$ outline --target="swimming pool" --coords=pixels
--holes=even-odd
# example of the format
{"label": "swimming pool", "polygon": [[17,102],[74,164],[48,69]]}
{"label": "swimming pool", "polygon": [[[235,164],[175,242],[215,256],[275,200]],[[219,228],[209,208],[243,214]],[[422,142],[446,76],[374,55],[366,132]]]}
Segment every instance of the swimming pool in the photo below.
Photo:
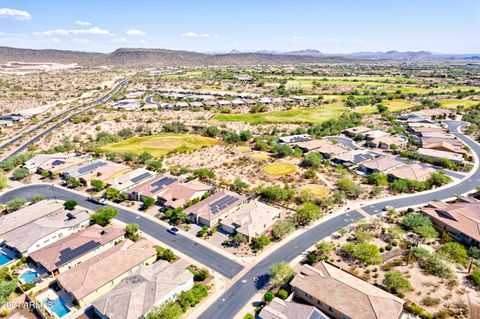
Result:
{"label": "swimming pool", "polygon": [[32,283],[34,279],[38,276],[38,273],[36,271],[28,270],[27,270],[19,276],[20,280],[23,284],[30,283]]}
{"label": "swimming pool", "polygon": [[10,262],[12,259],[3,253],[0,252],[0,266],[2,266]]}
{"label": "swimming pool", "polygon": [[66,305],[65,301],[61,298],[59,296],[59,298],[52,300],[48,299],[45,301],[50,310],[52,311],[60,318],[64,316],[70,312],[70,310]]}

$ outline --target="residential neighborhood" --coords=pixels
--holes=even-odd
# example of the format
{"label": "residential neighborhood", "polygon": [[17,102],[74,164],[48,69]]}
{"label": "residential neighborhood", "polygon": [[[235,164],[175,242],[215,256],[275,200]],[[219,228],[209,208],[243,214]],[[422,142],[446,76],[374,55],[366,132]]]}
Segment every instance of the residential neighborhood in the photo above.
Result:
{"label": "residential neighborhood", "polygon": [[480,319],[480,42],[475,40],[480,11],[476,1],[295,1],[188,2],[184,1],[4,1],[0,6],[0,319]]}

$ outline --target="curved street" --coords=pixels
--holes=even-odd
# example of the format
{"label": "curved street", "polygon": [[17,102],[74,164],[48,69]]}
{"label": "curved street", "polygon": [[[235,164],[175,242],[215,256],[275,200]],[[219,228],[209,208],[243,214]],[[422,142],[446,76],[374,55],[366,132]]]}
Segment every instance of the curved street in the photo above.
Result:
{"label": "curved street", "polygon": [[[351,210],[345,213],[318,225],[306,231],[277,249],[261,261],[233,285],[198,318],[205,319],[222,319],[233,318],[244,306],[268,281],[269,267],[281,261],[290,262],[320,240],[328,236],[340,228],[348,225],[356,219],[364,217],[357,210]],[[385,206],[400,208],[411,206],[418,206],[433,200],[447,199],[476,189],[480,182],[480,169],[477,164],[470,176],[460,183],[442,188],[437,191],[423,193],[402,198],[386,200],[361,208],[371,215],[379,214]],[[477,163],[480,153],[480,145],[459,131],[464,122],[456,121],[445,121],[451,133],[468,145],[477,156]]]}
{"label": "curved street", "polygon": [[[243,276],[239,279],[208,308],[199,318],[218,319],[233,318],[244,306],[268,281],[269,267],[273,264],[283,261],[290,262],[323,238],[363,217],[365,217],[354,209],[334,217],[306,230],[298,236],[280,246],[253,267]],[[231,279],[242,270],[243,266],[216,252],[182,235],[175,236],[167,233],[166,227],[155,223],[148,219],[125,209],[120,209],[117,219],[126,223],[137,223],[143,232],[163,242]],[[446,121],[451,133],[468,145],[476,155],[477,164],[472,171],[463,181],[431,191],[400,198],[387,199],[370,205],[363,206],[362,210],[371,215],[379,214],[385,206],[391,206],[395,208],[402,208],[410,206],[418,206],[433,200],[439,200],[446,199],[475,190],[480,183],[480,169],[478,163],[478,156],[480,152],[480,145],[459,131],[464,122],[456,121]],[[19,196],[30,200],[34,194],[40,194],[50,199],[75,200],[82,206],[92,210],[98,209],[100,205],[87,201],[87,196],[49,185],[40,185],[36,184],[18,188],[9,191],[0,196],[0,202],[4,203]]]}

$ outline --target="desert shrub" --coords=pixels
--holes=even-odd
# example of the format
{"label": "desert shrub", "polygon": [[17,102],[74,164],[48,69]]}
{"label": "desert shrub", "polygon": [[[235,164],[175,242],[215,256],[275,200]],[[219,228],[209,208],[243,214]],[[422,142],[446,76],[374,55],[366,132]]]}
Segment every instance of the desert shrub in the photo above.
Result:
{"label": "desert shrub", "polygon": [[395,294],[402,294],[405,292],[412,290],[412,287],[410,283],[407,278],[404,277],[400,272],[396,271],[390,271],[385,274],[384,284],[389,292],[391,292]]}

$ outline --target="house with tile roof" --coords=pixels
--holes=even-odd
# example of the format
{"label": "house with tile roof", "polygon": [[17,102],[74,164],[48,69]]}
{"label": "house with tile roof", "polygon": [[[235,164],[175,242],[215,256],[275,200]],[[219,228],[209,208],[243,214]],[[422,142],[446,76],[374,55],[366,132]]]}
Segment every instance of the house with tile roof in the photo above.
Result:
{"label": "house with tile roof", "polygon": [[107,184],[116,189],[123,192],[149,180],[154,178],[157,175],[153,172],[143,168],[139,168],[132,171],[130,171],[122,175],[113,177],[106,181]]}
{"label": "house with tile roof", "polygon": [[42,217],[25,224],[3,235],[4,245],[12,250],[19,256],[23,256],[28,255],[48,245],[83,229],[89,225],[90,221],[90,214],[85,210],[78,209],[71,211],[63,209],[59,212]]}
{"label": "house with tile roof", "polygon": [[278,208],[271,206],[257,200],[252,200],[231,214],[231,215],[220,222],[221,228],[225,231],[232,234],[236,232],[243,234],[250,241],[261,235],[281,217],[282,210]]}
{"label": "house with tile roof", "polygon": [[371,174],[376,172],[383,173],[388,172],[388,171],[401,166],[404,164],[395,158],[390,156],[383,156],[362,162],[358,167],[358,171],[362,172],[366,174]]}
{"label": "house with tile roof", "polygon": [[197,180],[190,180],[189,182],[183,183],[174,183],[168,186],[160,192],[158,196],[159,200],[159,204],[168,209],[173,209],[177,208],[182,207],[188,202],[195,199],[203,197],[208,192],[212,191],[213,186],[200,182]]}
{"label": "house with tile roof", "polygon": [[258,315],[258,319],[328,319],[330,318],[313,306],[310,305],[289,300],[283,300],[277,297],[275,297],[272,301],[263,307]]}
{"label": "house with tile roof", "polygon": [[153,264],[142,268],[125,278],[113,289],[93,302],[93,306],[96,314],[103,319],[132,319],[145,318],[148,313],[152,308],[174,300],[182,292],[187,291],[193,287],[193,274],[186,267],[188,263],[178,259],[175,263],[171,264],[163,260],[161,260]]}
{"label": "house with tile roof", "polygon": [[366,282],[359,278],[354,276],[331,264],[321,261],[314,266],[306,265],[302,265],[299,272],[290,283],[295,297],[299,298],[316,307],[333,318],[338,319],[400,319],[402,315],[404,300]]}
{"label": "house with tile roof", "polygon": [[156,258],[156,246],[152,243],[144,239],[133,242],[128,239],[120,243],[57,276],[57,283],[72,299],[75,303],[82,307],[92,302],[111,290],[125,278],[142,268],[155,262]]}
{"label": "house with tile roof", "polygon": [[164,173],[137,185],[134,187],[129,189],[127,192],[133,200],[141,201],[146,198],[150,197],[151,198],[157,199],[158,197],[166,188],[171,186],[180,182],[180,178],[179,177]]}
{"label": "house with tile roof", "polygon": [[454,239],[467,245],[480,247],[480,201],[474,200],[467,201],[460,201],[455,203],[431,202],[420,211],[431,218],[433,224],[441,231],[445,231]]}
{"label": "house with tile roof", "polygon": [[127,166],[102,159],[97,159],[99,160],[90,161],[78,166],[65,170],[63,174],[65,178],[72,177],[72,178],[81,179],[87,182],[94,180],[100,180],[104,182],[108,180],[117,176],[121,176],[131,170],[131,168]]}
{"label": "house with tile roof", "polygon": [[228,217],[242,205],[246,202],[246,197],[226,190],[222,190],[187,208],[183,211],[191,218],[192,222],[210,227],[216,226],[224,219]]}
{"label": "house with tile roof", "polygon": [[42,268],[48,273],[55,276],[71,268],[112,247],[117,243],[123,240],[125,233],[123,229],[112,227],[103,227],[96,224],[86,228],[83,230],[61,239],[34,252],[29,256],[38,266]]}
{"label": "house with tile roof", "polygon": [[64,209],[63,201],[49,200],[43,200],[41,201],[30,205],[8,214],[0,216],[0,242],[5,234],[35,220],[50,214],[54,214],[63,211]]}
{"label": "house with tile roof", "polygon": [[432,173],[436,172],[436,170],[429,166],[423,165],[416,163],[404,165],[391,170],[388,174],[389,180],[400,179],[413,180],[422,181],[426,180],[430,177]]}

